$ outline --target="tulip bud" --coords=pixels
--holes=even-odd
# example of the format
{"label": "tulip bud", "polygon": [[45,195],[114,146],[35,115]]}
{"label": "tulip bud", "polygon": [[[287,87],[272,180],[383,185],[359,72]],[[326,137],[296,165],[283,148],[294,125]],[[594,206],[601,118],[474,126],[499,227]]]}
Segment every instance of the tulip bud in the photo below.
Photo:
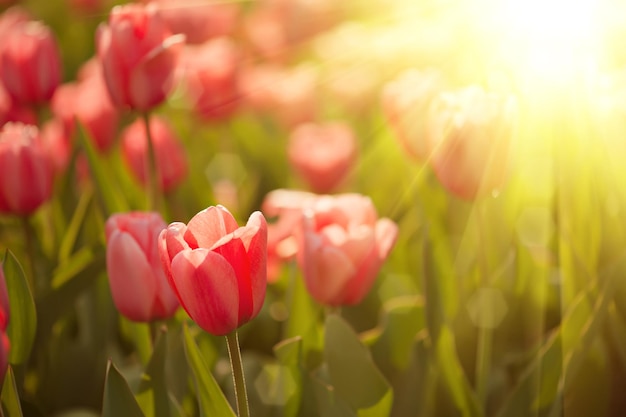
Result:
{"label": "tulip bud", "polygon": [[128,107],[141,111],[146,111],[162,103],[168,96],[174,85],[174,76],[177,63],[184,41],[184,34],[172,35],[164,20],[160,16],[155,5],[130,4],[114,7],[109,17],[108,24],[102,24],[98,29],[96,36],[97,50],[110,96],[114,104],[119,107]]}
{"label": "tulip bud", "polygon": [[[150,120],[149,126],[154,148],[160,188],[166,192],[180,184],[187,174],[187,163],[183,147],[170,127],[163,119],[153,116]],[[147,184],[149,176],[147,171],[148,161],[148,143],[145,128],[145,124],[142,119],[138,119],[122,132],[122,154],[127,165],[135,176],[143,185]]]}
{"label": "tulip bud", "polygon": [[50,99],[61,80],[61,63],[59,51],[53,34],[50,29],[41,22],[29,21],[13,26],[3,41],[3,45],[0,49],[0,74],[7,90],[13,99],[22,104],[42,104]]}
{"label": "tulip bud", "polygon": [[107,252],[106,257],[110,288],[113,300],[119,312],[132,321],[145,322],[160,319],[164,319],[173,316],[179,305],[175,295],[169,285],[159,259],[157,240],[160,232],[167,226],[159,214],[154,212],[132,212],[115,214],[106,221]]}
{"label": "tulip bud", "polygon": [[181,304],[193,320],[206,331],[214,335],[226,335],[254,318],[260,311],[264,301],[267,281],[267,225],[261,212],[253,212],[245,226],[239,227],[233,216],[222,206],[207,208],[194,216],[187,225],[178,222],[170,224],[159,236],[159,246],[161,259],[171,284],[175,290]]}
{"label": "tulip bud", "polygon": [[310,186],[313,191],[320,193],[330,192],[347,174],[353,163],[356,156],[356,139],[351,129],[347,124],[337,123],[317,124],[309,123],[300,125],[291,133],[288,146],[288,154],[289,160],[294,168],[305,180]]}
{"label": "tulip bud", "polygon": [[10,213],[20,215],[28,215],[32,213],[52,196],[52,188],[53,168],[43,143],[40,139],[38,130],[35,126],[18,123],[6,123],[0,132],[0,212]]}

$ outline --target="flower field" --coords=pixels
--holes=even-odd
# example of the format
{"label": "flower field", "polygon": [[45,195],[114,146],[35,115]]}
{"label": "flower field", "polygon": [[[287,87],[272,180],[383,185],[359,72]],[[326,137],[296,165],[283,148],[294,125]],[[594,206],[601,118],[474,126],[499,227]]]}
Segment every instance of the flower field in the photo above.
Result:
{"label": "flower field", "polygon": [[626,352],[626,69],[626,8],[617,1],[375,0],[162,0],[127,2],[108,0],[0,1],[0,417],[194,417],[383,417],[442,416],[493,417],[620,416],[625,414]]}

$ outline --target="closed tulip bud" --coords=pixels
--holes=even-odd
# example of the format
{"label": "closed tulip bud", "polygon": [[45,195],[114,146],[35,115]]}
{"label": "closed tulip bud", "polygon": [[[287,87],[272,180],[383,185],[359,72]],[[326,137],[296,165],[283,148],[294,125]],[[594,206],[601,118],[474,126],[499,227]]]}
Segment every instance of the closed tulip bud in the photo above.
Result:
{"label": "closed tulip bud", "polygon": [[298,261],[303,272],[306,287],[313,298],[321,304],[332,306],[351,305],[358,304],[370,290],[381,267],[395,243],[398,231],[397,225],[388,218],[379,219],[370,198],[357,194],[345,194],[336,196],[320,196],[313,206],[306,209],[302,218],[302,227],[299,233]]}
{"label": "closed tulip bud", "polygon": [[253,212],[245,226],[239,227],[235,219],[227,209],[221,206],[208,207],[193,217],[187,225],[179,222],[173,223],[159,236],[160,255],[171,284],[178,296],[180,302],[191,318],[204,330],[214,335],[226,335],[254,318],[259,312],[264,302],[267,282],[266,262],[267,258],[267,224],[261,212]]}
{"label": "closed tulip bud", "polygon": [[49,101],[61,80],[61,61],[59,51],[53,34],[50,29],[41,22],[31,21],[14,25],[3,41],[3,45],[0,49],[0,74],[8,92],[15,101],[22,104],[39,104]]}
{"label": "closed tulip bud", "polygon": [[184,34],[172,35],[166,23],[159,14],[155,5],[128,4],[114,7],[109,17],[108,24],[103,24],[98,28],[96,39],[98,56],[102,64],[104,76],[109,93],[114,104],[119,107],[127,107],[141,111],[146,111],[162,103],[168,96],[174,85],[175,72],[184,41]]}
{"label": "closed tulip bud", "polygon": [[356,139],[350,127],[342,123],[335,122],[324,124],[317,124],[309,123],[297,126],[290,135],[288,147],[288,155],[290,163],[311,188],[314,192],[323,193],[330,192],[348,173],[355,159],[357,151]]}
{"label": "closed tulip bud", "polygon": [[[184,150],[168,123],[159,117],[151,116],[149,126],[155,153],[157,170],[160,188],[166,192],[180,184],[187,174],[187,162]],[[136,178],[144,185],[148,183],[149,176],[147,171],[148,161],[148,144],[144,121],[138,118],[134,123],[127,127],[122,133],[122,154],[127,165]]]}
{"label": "closed tulip bud", "polygon": [[31,214],[52,196],[52,187],[53,169],[50,159],[46,153],[46,149],[40,138],[38,129],[34,126],[17,123],[6,123],[0,132],[0,212],[9,213],[23,216]]}
{"label": "closed tulip bud", "polygon": [[166,224],[157,212],[131,212],[112,215],[106,222],[107,251],[106,255],[107,269],[112,297],[115,304],[120,313],[132,321],[145,322],[168,318],[174,315],[179,305],[176,297],[169,285],[161,265],[158,250],[158,237],[160,232],[165,229]]}
{"label": "closed tulip bud", "polygon": [[432,153],[431,163],[437,177],[444,187],[456,196],[468,200],[487,194],[502,187],[507,180],[511,168],[513,155],[512,148],[517,115],[517,108],[515,99],[485,92],[481,87],[472,86],[456,92],[441,93],[432,103],[429,116],[429,137],[431,141]]}

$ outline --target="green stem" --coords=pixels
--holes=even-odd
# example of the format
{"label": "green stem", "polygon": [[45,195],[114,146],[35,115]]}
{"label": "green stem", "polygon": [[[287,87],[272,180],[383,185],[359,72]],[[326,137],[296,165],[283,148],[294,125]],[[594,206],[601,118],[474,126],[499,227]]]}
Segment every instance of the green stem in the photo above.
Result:
{"label": "green stem", "polygon": [[238,417],[248,417],[250,416],[243,367],[240,350],[237,331],[236,330],[226,335],[228,349],[231,365],[235,390],[235,393],[237,404]]}
{"label": "green stem", "polygon": [[160,194],[158,172],[154,143],[150,127],[150,116],[148,111],[141,114],[145,127],[148,150],[147,173],[148,184],[147,195],[148,197],[147,210],[158,210],[160,203]]}
{"label": "green stem", "polygon": [[26,254],[28,261],[30,271],[27,275],[30,287],[33,294],[37,294],[37,290],[40,290],[37,280],[37,273],[35,257],[34,232],[30,224],[28,216],[22,216],[21,218],[24,237]]}

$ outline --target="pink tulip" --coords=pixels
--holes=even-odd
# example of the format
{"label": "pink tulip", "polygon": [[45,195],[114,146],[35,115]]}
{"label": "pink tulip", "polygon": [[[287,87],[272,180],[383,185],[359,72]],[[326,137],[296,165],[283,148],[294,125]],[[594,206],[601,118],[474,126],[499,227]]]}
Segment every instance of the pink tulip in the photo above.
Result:
{"label": "pink tulip", "polygon": [[101,24],[96,35],[97,50],[110,96],[114,104],[119,107],[128,107],[141,111],[146,111],[162,103],[168,96],[174,85],[174,74],[184,42],[184,34],[173,35],[154,4],[144,6],[137,3],[113,7],[107,24]]}
{"label": "pink tulip", "polygon": [[119,312],[132,321],[147,322],[159,319],[165,319],[173,316],[179,305],[177,299],[168,283],[160,262],[158,251],[158,237],[160,232],[165,229],[166,224],[157,212],[132,212],[115,214],[110,217],[106,223],[107,255],[107,269],[112,297]]}
{"label": "pink tulip", "polygon": [[213,38],[232,34],[236,27],[240,6],[234,3],[222,2],[216,2],[213,0],[156,0],[154,1],[158,6],[161,14],[173,33],[181,33],[185,35],[187,43],[194,44],[201,44]]}
{"label": "pink tulip", "polygon": [[[156,165],[160,188],[166,192],[171,190],[181,183],[187,175],[187,162],[184,149],[169,125],[165,120],[153,115],[150,119],[150,130],[156,158]],[[142,119],[138,119],[122,132],[122,154],[127,165],[136,178],[145,186],[148,182],[149,175],[147,171],[148,161],[148,143],[145,128],[145,124]]]}
{"label": "pink tulip", "polygon": [[63,122],[56,117],[45,122],[41,129],[41,139],[51,160],[55,174],[61,174],[65,171],[69,164],[72,148],[72,143]]}
{"label": "pink tulip", "polygon": [[428,120],[430,104],[443,87],[442,75],[434,70],[419,71],[411,69],[404,72],[385,86],[382,96],[382,107],[393,131],[408,154],[419,161],[424,162],[428,160],[432,151],[428,133]]}
{"label": "pink tulip", "polygon": [[52,196],[52,181],[53,169],[44,145],[40,139],[38,130],[35,126],[18,123],[6,123],[0,132],[0,212],[10,213],[20,215],[28,215],[32,213]]}
{"label": "pink tulip", "polygon": [[309,185],[313,191],[320,193],[330,192],[339,182],[345,178],[355,159],[357,151],[356,139],[351,128],[344,123],[332,122],[333,123],[319,124],[309,123],[297,126],[290,135],[288,147],[288,155],[290,163]]}
{"label": "pink tulip", "polygon": [[236,46],[229,38],[221,37],[208,41],[201,45],[186,48],[184,62],[184,77],[188,97],[190,98],[194,109],[202,118],[209,120],[216,120],[223,119],[233,114],[240,105],[240,96],[238,76],[239,56]]}
{"label": "pink tulip", "polygon": [[430,108],[429,119],[429,135],[432,152],[431,164],[439,180],[446,189],[460,198],[470,200],[489,193],[503,186],[508,178],[512,162],[512,144],[516,119],[516,101],[511,97],[505,97],[485,92],[481,87],[471,86],[459,91],[442,93],[434,100]]}
{"label": "pink tulip", "polygon": [[254,318],[260,311],[264,301],[267,281],[266,261],[267,257],[267,224],[261,212],[254,212],[250,217],[245,227],[238,227],[237,222],[228,210],[221,206],[212,206],[195,215],[187,225],[179,222],[173,223],[159,236],[160,255],[171,284],[177,294],[180,302],[192,319],[204,330],[214,335],[226,335]]}
{"label": "pink tulip", "polygon": [[31,105],[44,103],[50,99],[61,80],[61,65],[60,54],[53,34],[50,29],[41,22],[30,21],[13,25],[3,40],[3,44],[0,48],[0,75],[9,94],[18,103]]}
{"label": "pink tulip", "polygon": [[320,196],[314,204],[304,212],[299,240],[298,258],[307,288],[313,298],[322,304],[331,306],[352,305],[359,303],[369,291],[373,284],[381,266],[393,247],[397,238],[398,228],[394,222],[386,218],[379,219],[370,198],[356,194],[344,194],[336,196]]}
{"label": "pink tulip", "polygon": [[21,122],[27,124],[35,124],[37,123],[35,114],[30,107],[16,103],[10,96],[1,82],[0,84],[0,126],[8,122]]}

